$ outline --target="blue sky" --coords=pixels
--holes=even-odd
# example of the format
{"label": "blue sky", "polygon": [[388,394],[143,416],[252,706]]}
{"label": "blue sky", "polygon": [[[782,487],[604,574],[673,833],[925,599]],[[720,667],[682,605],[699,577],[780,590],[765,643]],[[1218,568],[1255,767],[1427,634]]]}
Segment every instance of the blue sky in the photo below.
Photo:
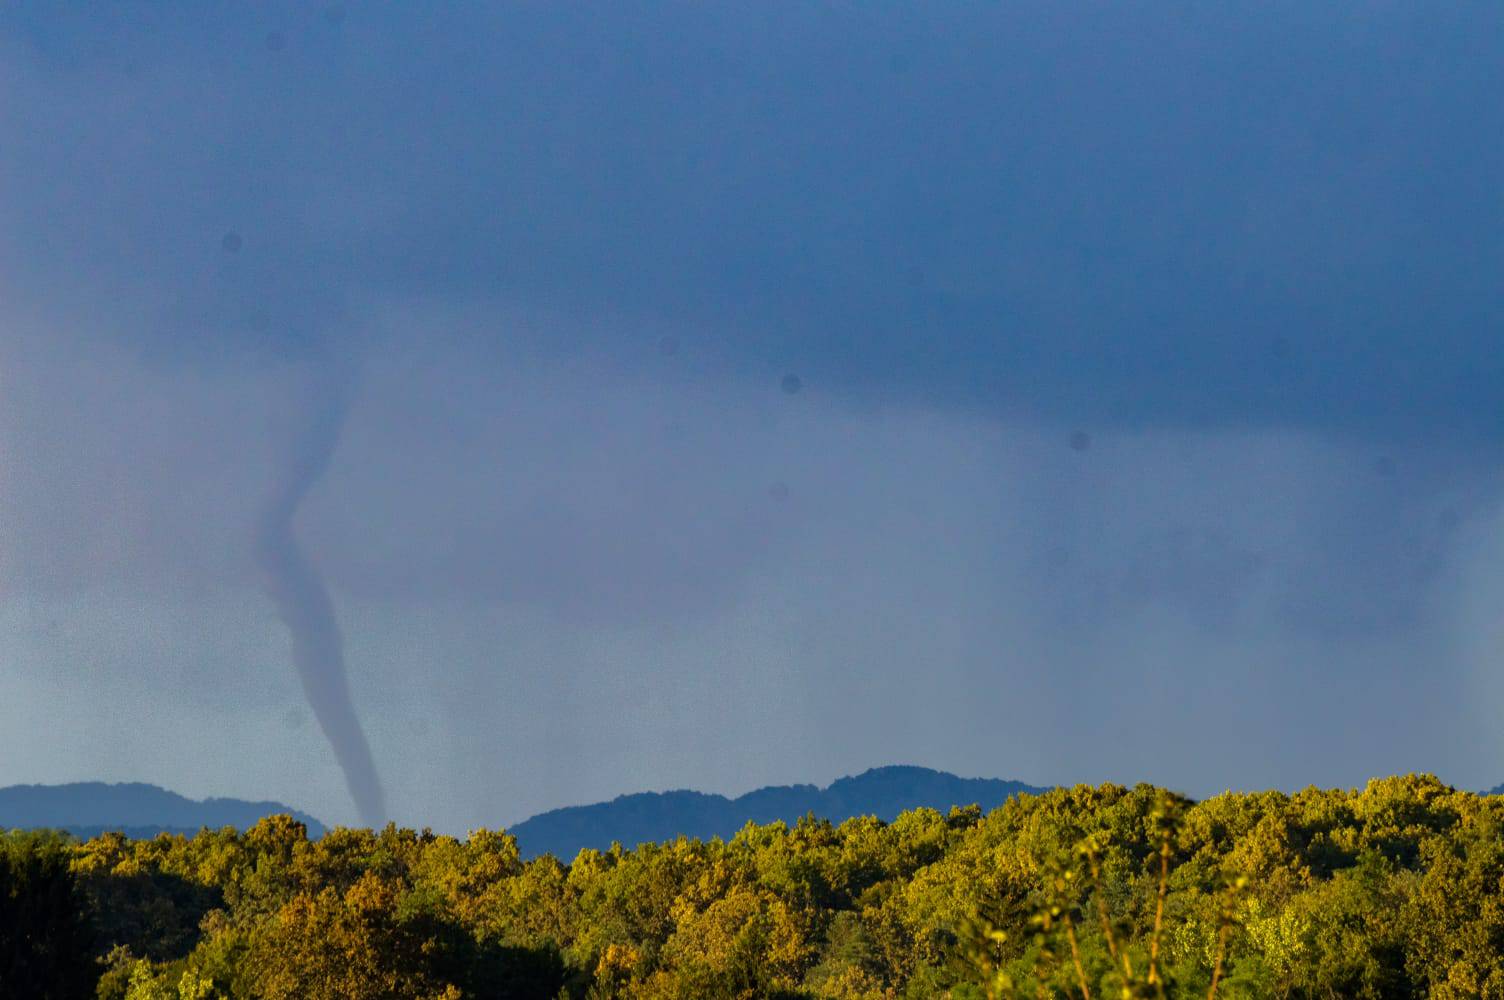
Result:
{"label": "blue sky", "polygon": [[[395,817],[458,828],[626,790],[684,784],[730,792],[766,781],[818,780],[895,759],[1034,781],[1161,780],[1190,789],[1357,782],[1374,773],[1423,768],[1464,784],[1495,785],[1504,760],[1493,732],[1501,418],[1500,307],[1503,13],[1494,5],[860,4],[663,5],[15,5],[0,16],[0,567],[0,690],[11,707],[2,781],[132,777],[203,794],[278,795],[331,820],[354,818],[333,759],[302,702],[283,629],[253,559],[255,524],[295,440],[333,415],[339,439],[296,518],[301,545],[324,574],[344,636],[352,689]],[[67,710],[87,733],[63,747],[38,721]]]}

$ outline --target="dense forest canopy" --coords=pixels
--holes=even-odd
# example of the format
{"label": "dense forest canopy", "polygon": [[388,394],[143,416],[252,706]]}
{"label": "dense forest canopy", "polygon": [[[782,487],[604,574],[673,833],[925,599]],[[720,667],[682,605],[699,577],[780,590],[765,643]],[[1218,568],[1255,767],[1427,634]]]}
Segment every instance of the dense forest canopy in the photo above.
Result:
{"label": "dense forest canopy", "polygon": [[985,816],[978,808],[910,811],[889,824],[872,818],[749,825],[728,841],[680,840],[525,861],[505,832],[477,831],[464,840],[405,829],[337,829],[315,841],[290,817],[270,817],[243,834],[231,829],[147,840],[11,833],[0,851],[0,994],[145,1000],[217,998],[747,998],[1206,996],[1216,975],[1218,996],[1504,998],[1504,799],[1457,791],[1426,775],[1374,780],[1362,791],[1227,793],[1196,804],[1148,785],[1079,787],[1017,797]]}

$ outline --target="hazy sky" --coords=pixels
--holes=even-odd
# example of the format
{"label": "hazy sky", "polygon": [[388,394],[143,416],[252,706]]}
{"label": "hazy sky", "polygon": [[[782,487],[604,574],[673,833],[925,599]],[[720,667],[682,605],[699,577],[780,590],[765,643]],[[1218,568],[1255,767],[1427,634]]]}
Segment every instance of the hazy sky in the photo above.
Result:
{"label": "hazy sky", "polygon": [[1154,780],[1190,791],[1337,783],[1419,768],[1469,788],[1504,781],[1504,283],[1504,6],[1477,4],[1002,3],[916,4],[17,4],[0,8],[0,782],[147,779],[189,794],[277,798],[338,823],[359,815],[295,671],[287,608],[325,583],[343,638],[351,691],[393,819],[457,831],[632,790],[686,786],[729,792],[904,762],[1041,783]]}

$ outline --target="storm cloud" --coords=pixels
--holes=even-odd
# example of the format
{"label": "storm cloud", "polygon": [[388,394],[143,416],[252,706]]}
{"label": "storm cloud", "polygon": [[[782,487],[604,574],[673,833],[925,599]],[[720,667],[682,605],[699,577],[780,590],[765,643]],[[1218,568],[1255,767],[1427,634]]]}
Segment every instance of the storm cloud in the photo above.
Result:
{"label": "storm cloud", "polygon": [[[397,815],[457,828],[634,788],[683,784],[731,792],[768,780],[816,780],[895,759],[1042,782],[1142,777],[1190,788],[1357,781],[1375,772],[1429,768],[1463,784],[1495,785],[1504,762],[1487,720],[1492,672],[1504,356],[1497,348],[1504,153],[1497,7],[1109,9],[1093,5],[654,5],[407,8],[123,4],[100,10],[34,4],[0,12],[0,630],[11,780],[141,777],[191,792],[281,797],[335,821],[349,807],[301,704],[251,543],[310,369],[336,357],[352,371],[327,469],[288,488],[277,539],[298,532],[339,608],[352,691]],[[88,733],[60,752],[27,720],[67,710]]]}

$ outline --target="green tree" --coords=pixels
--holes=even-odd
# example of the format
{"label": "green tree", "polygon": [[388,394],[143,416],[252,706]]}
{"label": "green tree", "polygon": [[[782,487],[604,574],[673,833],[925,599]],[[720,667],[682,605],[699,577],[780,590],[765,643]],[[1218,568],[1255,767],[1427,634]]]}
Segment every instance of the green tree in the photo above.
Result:
{"label": "green tree", "polygon": [[95,965],[94,936],[86,910],[87,904],[70,868],[72,844],[64,835],[45,832],[0,832],[0,996],[33,998],[37,1000],[70,1000],[91,995],[99,972]]}

